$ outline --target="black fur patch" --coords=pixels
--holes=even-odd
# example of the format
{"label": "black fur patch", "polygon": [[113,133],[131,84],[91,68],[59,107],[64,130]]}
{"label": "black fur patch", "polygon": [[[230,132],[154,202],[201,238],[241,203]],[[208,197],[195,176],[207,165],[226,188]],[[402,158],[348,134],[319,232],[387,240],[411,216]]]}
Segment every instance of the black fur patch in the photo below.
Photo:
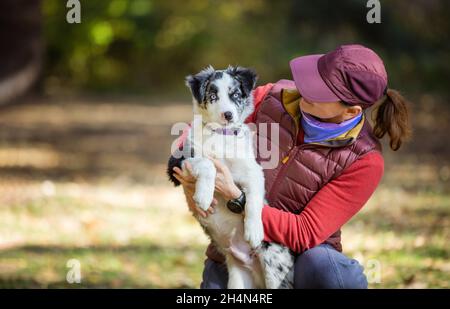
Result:
{"label": "black fur patch", "polygon": [[175,158],[175,157],[171,155],[168,162],[167,173],[169,177],[170,181],[172,181],[176,187],[180,185],[180,182],[173,176],[175,173],[173,170],[174,167],[177,167],[181,169],[181,166],[182,162],[186,159],[182,156],[181,158]]}
{"label": "black fur patch", "polygon": [[[177,167],[181,169],[182,163],[185,159],[186,159],[184,155],[181,155],[182,151],[182,148],[177,150],[177,156],[171,155],[168,161],[167,172],[167,174],[169,178],[169,180],[173,182],[175,186],[179,186],[180,182],[174,177],[175,172],[173,170],[174,167]],[[191,149],[191,157],[193,157],[194,153],[193,149]]]}
{"label": "black fur patch", "polygon": [[215,71],[213,75],[210,77],[210,81],[213,81],[217,79],[221,79],[223,76],[223,72],[221,71]]}
{"label": "black fur patch", "polygon": [[[218,91],[219,91],[216,85],[210,83],[207,89],[207,98],[205,100],[211,103],[213,103],[218,100]],[[212,94],[216,95],[216,100],[212,100],[209,96],[213,95]]]}
{"label": "black fur patch", "polygon": [[261,247],[264,249],[268,249],[271,245],[271,244],[270,242],[262,241],[261,243]]}
{"label": "black fur patch", "polygon": [[204,69],[198,73],[194,75],[190,75],[186,77],[186,84],[190,89],[193,96],[198,103],[204,107],[208,98],[206,96],[210,89],[209,86],[214,80],[223,78],[223,71],[215,71],[212,66],[209,66]]}
{"label": "black fur patch", "polygon": [[241,90],[244,97],[248,97],[249,95],[256,85],[257,77],[257,75],[255,71],[251,69],[240,67],[230,67],[227,69],[227,73],[229,74],[240,82],[241,86]]}
{"label": "black fur patch", "polygon": [[212,75],[216,75],[214,70],[211,66],[206,68],[197,74],[193,75],[186,76],[186,84],[190,89],[193,96],[198,103],[201,104],[205,102],[206,88]]}

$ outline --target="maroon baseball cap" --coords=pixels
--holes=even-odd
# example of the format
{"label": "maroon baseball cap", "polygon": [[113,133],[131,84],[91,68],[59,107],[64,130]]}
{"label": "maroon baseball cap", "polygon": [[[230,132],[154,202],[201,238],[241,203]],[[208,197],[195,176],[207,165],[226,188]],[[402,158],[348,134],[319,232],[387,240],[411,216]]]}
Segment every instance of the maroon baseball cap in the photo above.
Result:
{"label": "maroon baseball cap", "polygon": [[368,107],[377,101],[386,93],[387,87],[387,74],[382,60],[375,52],[363,45],[342,45],[333,51],[326,54],[309,55],[296,58],[290,61],[291,72],[296,86],[300,93],[306,100],[314,102],[328,102],[343,101],[352,105],[360,104],[364,107]]}

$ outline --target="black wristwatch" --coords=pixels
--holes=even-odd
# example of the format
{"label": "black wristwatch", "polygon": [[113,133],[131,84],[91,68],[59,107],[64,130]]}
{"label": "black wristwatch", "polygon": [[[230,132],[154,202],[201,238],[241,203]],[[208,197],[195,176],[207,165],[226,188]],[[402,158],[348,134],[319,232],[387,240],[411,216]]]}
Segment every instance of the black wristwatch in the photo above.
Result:
{"label": "black wristwatch", "polygon": [[227,203],[227,205],[228,209],[234,213],[240,214],[241,213],[244,211],[245,207],[246,200],[245,193],[242,191],[241,195],[238,198],[229,200]]}

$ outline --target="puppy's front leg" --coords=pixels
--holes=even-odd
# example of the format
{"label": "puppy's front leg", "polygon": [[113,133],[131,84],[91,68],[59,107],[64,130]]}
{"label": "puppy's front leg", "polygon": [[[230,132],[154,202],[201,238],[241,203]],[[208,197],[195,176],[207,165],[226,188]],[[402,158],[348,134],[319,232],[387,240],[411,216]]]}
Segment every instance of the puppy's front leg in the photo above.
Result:
{"label": "puppy's front leg", "polygon": [[249,172],[245,178],[240,181],[241,185],[246,195],[246,200],[244,224],[244,232],[245,240],[248,241],[252,248],[258,248],[264,237],[264,231],[262,221],[262,211],[264,200],[264,175],[260,166],[255,162],[248,168]]}
{"label": "puppy's front leg", "polygon": [[192,167],[193,176],[197,179],[195,192],[193,198],[197,206],[201,209],[205,211],[209,208],[213,200],[215,185],[216,170],[214,165],[210,159],[204,158],[191,158],[184,160],[182,165],[183,171],[186,171],[185,163],[186,161],[190,163]]}

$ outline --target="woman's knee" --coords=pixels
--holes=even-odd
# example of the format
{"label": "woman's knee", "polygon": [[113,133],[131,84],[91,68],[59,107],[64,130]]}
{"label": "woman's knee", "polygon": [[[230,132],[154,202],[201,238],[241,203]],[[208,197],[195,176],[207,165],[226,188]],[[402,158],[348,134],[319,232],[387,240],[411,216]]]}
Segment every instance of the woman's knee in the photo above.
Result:
{"label": "woman's knee", "polygon": [[295,273],[294,284],[295,288],[324,288],[332,289],[343,288],[358,289],[367,288],[367,281],[361,265],[355,259],[350,259],[327,245],[320,245],[305,252],[298,257],[295,264]]}
{"label": "woman's knee", "polygon": [[202,277],[202,281],[200,287],[202,289],[226,289],[228,280],[228,274],[225,263],[218,263],[208,258],[204,263],[204,268]]}

